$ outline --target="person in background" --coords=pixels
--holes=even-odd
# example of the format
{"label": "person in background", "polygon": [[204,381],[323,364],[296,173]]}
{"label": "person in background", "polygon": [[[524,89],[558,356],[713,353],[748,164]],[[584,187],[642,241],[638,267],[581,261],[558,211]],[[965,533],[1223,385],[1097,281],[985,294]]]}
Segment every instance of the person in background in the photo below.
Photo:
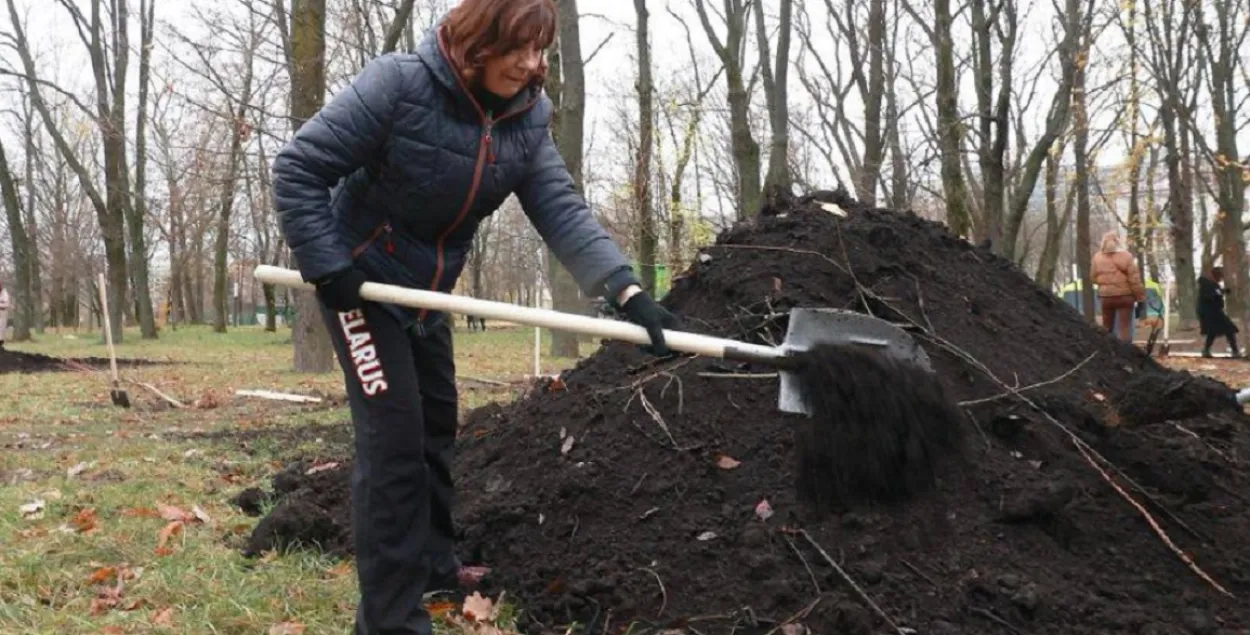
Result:
{"label": "person in background", "polygon": [[1122,249],[1118,232],[1110,231],[1102,237],[1099,251],[1093,256],[1091,266],[1091,278],[1096,285],[1100,301],[1103,327],[1124,341],[1131,342],[1134,310],[1135,303],[1146,301],[1146,294],[1136,260],[1128,250]]}
{"label": "person in background", "polygon": [[10,307],[10,295],[6,288],[0,282],[0,351],[4,348],[6,338],[8,322],[8,314]]}
{"label": "person in background", "polygon": [[1201,334],[1205,335],[1205,340],[1201,355],[1206,358],[1212,357],[1211,348],[1216,337],[1222,336],[1226,338],[1231,356],[1238,359],[1241,355],[1235,338],[1239,330],[1226,313],[1224,297],[1226,290],[1222,287],[1223,279],[1223,271],[1221,266],[1213,266],[1198,278],[1198,298],[1196,309]]}

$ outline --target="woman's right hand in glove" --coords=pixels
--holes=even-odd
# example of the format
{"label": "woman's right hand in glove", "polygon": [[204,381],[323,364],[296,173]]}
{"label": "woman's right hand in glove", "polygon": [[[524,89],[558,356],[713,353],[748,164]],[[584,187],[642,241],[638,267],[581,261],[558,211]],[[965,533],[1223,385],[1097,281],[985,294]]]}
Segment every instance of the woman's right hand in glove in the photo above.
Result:
{"label": "woman's right hand in glove", "polygon": [[316,283],[316,292],[318,297],[326,306],[335,311],[346,312],[361,308],[363,301],[360,294],[360,288],[367,279],[366,273],[355,267],[350,267],[329,276],[325,279]]}

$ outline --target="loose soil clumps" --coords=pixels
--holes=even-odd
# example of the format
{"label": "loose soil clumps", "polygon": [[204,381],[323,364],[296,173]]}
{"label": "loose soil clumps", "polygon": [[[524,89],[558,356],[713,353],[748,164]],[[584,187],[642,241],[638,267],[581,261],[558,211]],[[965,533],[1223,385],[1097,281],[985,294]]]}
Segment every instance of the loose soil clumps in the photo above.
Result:
{"label": "loose soil clumps", "polygon": [[[1250,451],[1247,420],[1226,385],[1164,369],[1137,348],[1118,342],[1000,257],[914,215],[864,207],[842,192],[818,192],[804,198],[772,200],[761,215],[724,233],[675,284],[663,302],[683,318],[687,330],[761,343],[782,341],[790,307],[850,308],[905,325],[922,342],[947,393],[964,404],[962,460],[943,463],[935,487],[894,503],[858,504],[831,514],[809,509],[797,496],[796,444],[807,440],[809,420],[777,411],[777,382],[769,368],[699,358],[656,361],[629,344],[612,343],[515,403],[472,412],[459,439],[457,469],[462,558],[493,567],[484,592],[506,591],[523,606],[526,629],[544,633],[578,621],[586,633],[653,632],[667,628],[706,634],[772,633],[789,620],[819,633],[1238,633],[1250,628],[1250,508],[1244,496],[1249,480],[1240,458]],[[292,510],[329,492],[347,496],[348,468],[301,478]],[[1163,542],[1143,512],[1213,580],[1205,581]],[[344,502],[326,499],[312,518],[336,517]],[[879,379],[882,392],[908,390],[906,376]]]}

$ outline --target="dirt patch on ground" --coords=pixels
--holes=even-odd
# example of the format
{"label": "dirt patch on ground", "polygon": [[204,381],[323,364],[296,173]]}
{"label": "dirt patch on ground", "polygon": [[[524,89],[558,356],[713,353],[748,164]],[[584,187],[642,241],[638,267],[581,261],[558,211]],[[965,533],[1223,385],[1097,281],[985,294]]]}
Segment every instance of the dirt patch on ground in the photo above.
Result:
{"label": "dirt patch on ground", "polygon": [[[894,633],[846,582],[839,568],[897,625],[922,633],[1238,633],[1250,628],[1250,568],[1248,479],[1240,458],[1250,451],[1247,419],[1221,384],[1162,368],[1140,350],[1114,340],[1009,263],[913,215],[864,208],[840,193],[822,193],[801,200],[774,202],[760,217],[727,231],[676,284],[665,302],[683,317],[689,330],[758,342],[781,341],[790,307],[848,307],[907,325],[919,337],[949,395],[966,403],[964,460],[939,473],[936,487],[897,503],[865,505],[832,515],[809,510],[796,496],[796,443],[804,442],[808,419],[778,413],[776,378],[725,378],[726,373],[767,373],[771,369],[704,359],[655,362],[630,345],[609,344],[546,389],[537,387],[513,405],[474,412],[461,436],[457,470],[462,557],[494,567],[486,592],[506,591],[525,606],[524,623],[536,633],[578,620],[588,633],[617,632],[629,623],[717,634],[767,633],[788,619],[806,625],[813,633]],[[346,504],[348,469],[307,474],[296,467],[286,510],[263,521],[256,533],[303,528],[340,551],[349,545]],[[1147,510],[1164,532],[1235,599],[1222,595],[1181,561],[1103,475],[1103,471]],[[1006,386],[1023,390],[1030,403],[1006,395]]]}
{"label": "dirt patch on ground", "polygon": [[[78,371],[85,367],[90,369],[109,368],[110,362],[108,358],[91,357],[81,358],[59,358],[37,353],[31,353],[8,350],[0,350],[0,374]],[[141,359],[117,359],[119,369],[170,363]]]}

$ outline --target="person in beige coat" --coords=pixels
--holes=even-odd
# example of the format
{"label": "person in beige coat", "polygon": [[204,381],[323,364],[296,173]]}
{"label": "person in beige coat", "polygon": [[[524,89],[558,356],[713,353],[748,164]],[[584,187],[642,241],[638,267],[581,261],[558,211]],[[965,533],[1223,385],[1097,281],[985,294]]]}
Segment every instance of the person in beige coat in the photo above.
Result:
{"label": "person in beige coat", "polygon": [[1092,258],[1091,277],[1097,288],[1101,309],[1103,327],[1125,341],[1131,341],[1133,310],[1136,303],[1145,301],[1146,295],[1136,260],[1131,253],[1121,247],[1119,234],[1113,231],[1103,235],[1099,250]]}

